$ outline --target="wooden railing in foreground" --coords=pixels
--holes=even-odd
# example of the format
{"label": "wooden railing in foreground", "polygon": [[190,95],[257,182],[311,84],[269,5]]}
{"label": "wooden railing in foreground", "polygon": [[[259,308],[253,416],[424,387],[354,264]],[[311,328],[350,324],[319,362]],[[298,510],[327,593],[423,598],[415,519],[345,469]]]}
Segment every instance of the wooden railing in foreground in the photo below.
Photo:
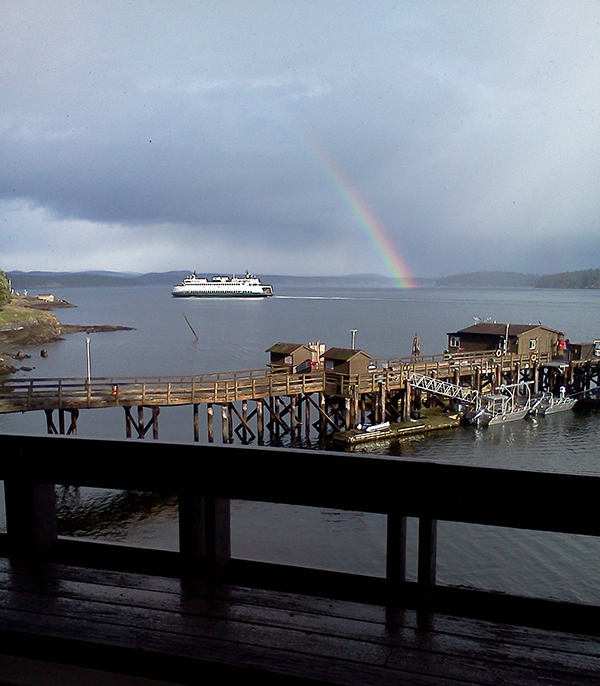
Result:
{"label": "wooden railing in foreground", "polygon": [[[545,612],[547,621],[565,629],[570,624],[581,630],[582,622],[600,632],[599,607],[553,603],[553,610],[541,609],[532,601],[481,591],[460,591],[436,584],[437,521],[441,520],[573,534],[600,535],[598,500],[600,476],[548,473],[432,463],[387,457],[287,449],[194,445],[4,435],[0,473],[6,496],[7,533],[0,536],[0,553],[15,559],[44,559],[100,568],[129,569],[150,574],[199,577],[247,586],[282,588],[308,594],[383,602],[402,600],[406,606],[422,606],[459,614],[488,605],[502,614],[511,606],[530,622]],[[230,559],[230,554],[230,499],[387,514],[387,561],[384,579]],[[55,484],[177,494],[179,503],[179,552],[165,552],[57,538]],[[418,582],[405,581],[407,516],[419,519]]]}

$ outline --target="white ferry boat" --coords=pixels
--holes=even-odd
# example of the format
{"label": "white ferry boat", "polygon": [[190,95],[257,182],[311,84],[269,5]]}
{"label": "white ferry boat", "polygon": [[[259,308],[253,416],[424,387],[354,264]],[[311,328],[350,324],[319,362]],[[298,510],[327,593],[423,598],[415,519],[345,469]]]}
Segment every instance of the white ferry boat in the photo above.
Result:
{"label": "white ferry boat", "polygon": [[232,276],[232,277],[216,275],[211,278],[199,277],[195,271],[180,283],[174,286],[172,293],[173,297],[268,297],[274,295],[272,285],[263,285],[257,276],[246,272],[245,276],[241,277]]}

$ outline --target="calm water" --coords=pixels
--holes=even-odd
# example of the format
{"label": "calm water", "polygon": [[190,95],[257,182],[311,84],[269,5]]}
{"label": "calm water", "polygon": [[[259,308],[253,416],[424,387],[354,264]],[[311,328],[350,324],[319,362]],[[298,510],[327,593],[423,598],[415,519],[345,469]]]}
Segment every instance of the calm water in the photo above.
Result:
{"label": "calm water", "polygon": [[[91,335],[92,376],[179,375],[263,368],[268,360],[265,350],[277,341],[302,343],[319,339],[328,346],[349,347],[352,329],[357,329],[356,345],[378,358],[409,356],[414,333],[420,334],[422,354],[441,353],[446,346],[446,333],[471,325],[475,316],[516,323],[540,322],[563,331],[572,342],[589,341],[600,336],[600,292],[523,289],[487,290],[426,288],[407,291],[391,289],[325,290],[276,284],[277,297],[266,300],[173,300],[167,287],[62,289],[55,294],[75,304],[77,308],[56,311],[63,323],[92,324],[119,324],[136,327],[134,331]],[[600,541],[589,537],[571,537],[440,522],[439,580],[443,582],[600,603]],[[329,569],[349,569],[365,574],[384,575],[384,518],[372,515],[235,503],[233,513],[233,554],[240,557],[281,561],[300,565],[310,563]],[[371,450],[419,459],[514,468],[593,473],[599,471],[600,416],[569,413],[485,430],[462,428],[397,444],[377,446]],[[65,515],[64,528],[70,534],[115,539],[164,549],[176,546],[177,517],[175,503],[143,495],[59,489]],[[47,347],[50,356],[41,359],[38,348],[30,350],[32,370],[21,377],[86,376],[85,334],[76,334]],[[79,436],[124,438],[124,417],[121,409],[82,411],[79,421]],[[192,442],[191,408],[164,408],[160,416],[160,437],[165,442]],[[38,412],[0,417],[1,433],[45,433],[45,416]],[[196,342],[182,314],[186,315],[201,339]],[[413,559],[415,534],[413,521],[409,527]],[[289,537],[289,521],[302,522]]]}

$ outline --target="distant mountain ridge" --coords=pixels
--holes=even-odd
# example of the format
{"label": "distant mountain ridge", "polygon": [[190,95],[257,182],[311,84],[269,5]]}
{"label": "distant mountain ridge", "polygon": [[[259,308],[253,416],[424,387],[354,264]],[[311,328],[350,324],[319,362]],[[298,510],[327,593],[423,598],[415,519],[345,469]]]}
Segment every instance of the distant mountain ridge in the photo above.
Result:
{"label": "distant mountain ridge", "polygon": [[566,272],[542,276],[540,278],[536,284],[536,287],[545,288],[562,288],[593,289],[600,288],[600,269],[585,270],[572,272]]}
{"label": "distant mountain ridge", "polygon": [[[18,291],[26,289],[48,289],[88,287],[135,286],[160,285],[171,286],[179,282],[191,272],[185,271],[153,272],[144,274],[101,271],[73,272],[52,272],[34,271],[30,272],[14,271],[7,273],[11,280],[14,288]],[[264,275],[259,275],[263,283],[270,283],[275,286],[289,284],[333,285],[338,286],[391,287],[396,284],[396,279],[376,274],[360,274],[341,276],[309,276]],[[424,286],[433,286],[436,279],[416,279],[417,285]],[[211,272],[214,274],[227,272]]]}
{"label": "distant mountain ridge", "polygon": [[[20,292],[26,289],[46,290],[62,288],[128,286],[146,286],[150,285],[171,286],[181,281],[190,271],[177,270],[165,272],[135,273],[100,271],[74,272],[18,271],[6,272],[16,290]],[[543,275],[505,271],[482,271],[453,275],[437,279],[423,278],[414,279],[417,286],[499,288],[565,288],[588,289],[600,288],[600,269],[592,269]],[[394,278],[377,274],[358,274],[342,276],[304,276],[264,275],[259,275],[263,282],[279,286],[295,284],[299,285],[306,284],[345,287],[355,286],[391,288],[398,283]]]}
{"label": "distant mountain ridge", "polygon": [[436,280],[436,286],[455,287],[471,287],[494,288],[521,287],[576,289],[589,289],[600,288],[600,269],[585,270],[544,275],[498,271],[485,271],[454,275]]}
{"label": "distant mountain ridge", "polygon": [[453,287],[471,287],[494,288],[519,287],[535,287],[540,277],[536,274],[523,273],[503,271],[480,271],[477,272],[453,275],[441,278],[436,280],[436,286]]}
{"label": "distant mountain ridge", "polygon": [[7,273],[11,280],[14,288],[18,291],[25,289],[51,289],[67,287],[95,287],[118,286],[153,285],[174,284],[186,276],[188,272],[178,271],[160,273],[134,274],[115,272],[92,271],[88,272],[47,272],[41,271],[27,272],[16,271]]}

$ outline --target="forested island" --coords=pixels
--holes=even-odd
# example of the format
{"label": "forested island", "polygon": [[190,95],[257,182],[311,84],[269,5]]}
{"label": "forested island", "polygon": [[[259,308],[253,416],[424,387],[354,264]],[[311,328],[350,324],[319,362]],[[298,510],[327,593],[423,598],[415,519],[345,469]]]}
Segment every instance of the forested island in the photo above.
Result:
{"label": "forested island", "polygon": [[501,271],[484,271],[454,275],[442,278],[436,280],[435,286],[454,287],[508,288],[524,288],[528,287],[541,288],[574,289],[589,289],[600,288],[600,269],[577,271],[543,275]]}

